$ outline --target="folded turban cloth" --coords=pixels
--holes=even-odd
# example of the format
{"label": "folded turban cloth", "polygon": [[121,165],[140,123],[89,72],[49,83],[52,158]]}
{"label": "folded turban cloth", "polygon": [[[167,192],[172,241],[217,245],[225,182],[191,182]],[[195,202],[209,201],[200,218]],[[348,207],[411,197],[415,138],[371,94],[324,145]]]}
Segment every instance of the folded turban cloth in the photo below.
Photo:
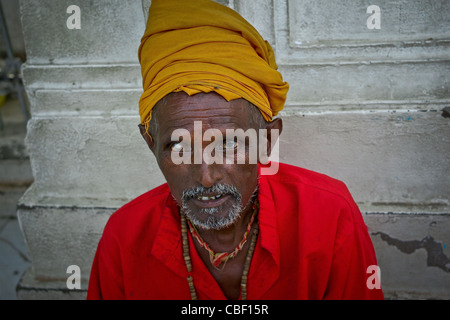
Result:
{"label": "folded turban cloth", "polygon": [[240,98],[245,99],[260,109],[266,121],[270,121],[284,106],[289,85],[283,79],[277,68],[272,48],[250,24],[236,12],[229,8],[210,0],[153,0],[150,8],[146,30],[142,38],[138,53],[141,66],[144,91],[139,102],[139,110],[142,123],[148,128],[152,110],[156,103],[169,93],[183,91],[190,95],[202,92],[216,92],[228,101]]}

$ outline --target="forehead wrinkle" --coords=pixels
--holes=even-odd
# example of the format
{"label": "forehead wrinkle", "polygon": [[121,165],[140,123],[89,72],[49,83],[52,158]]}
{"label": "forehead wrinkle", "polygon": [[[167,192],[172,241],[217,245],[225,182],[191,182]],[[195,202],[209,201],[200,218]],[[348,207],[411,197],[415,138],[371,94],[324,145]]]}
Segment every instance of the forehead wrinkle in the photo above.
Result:
{"label": "forehead wrinkle", "polygon": [[194,121],[199,121],[211,127],[222,127],[226,126],[233,127],[246,127],[249,125],[250,119],[248,112],[245,112],[245,116],[242,112],[235,112],[231,113],[224,108],[223,112],[217,113],[217,110],[195,110],[193,114],[190,110],[188,113],[182,112],[172,112],[160,118],[160,125],[169,128],[189,127],[194,125]]}
{"label": "forehead wrinkle", "polygon": [[181,128],[189,129],[193,129],[194,125],[194,121],[201,121],[204,129],[208,127],[220,129],[236,129],[241,128],[245,130],[252,127],[261,127],[255,124],[255,113],[260,114],[259,110],[247,101],[242,99],[227,101],[220,96],[216,94],[217,99],[213,99],[214,93],[200,94],[192,96],[188,96],[183,93],[172,93],[162,99],[155,111],[154,116],[158,118],[158,128],[161,132],[161,138],[167,135],[171,135],[173,130]]}
{"label": "forehead wrinkle", "polygon": [[165,130],[175,129],[180,128],[194,128],[194,121],[199,121],[202,123],[202,127],[217,128],[226,128],[235,129],[239,128],[246,129],[249,125],[249,121],[244,120],[244,118],[236,115],[232,115],[228,114],[224,116],[216,115],[212,117],[204,114],[200,117],[194,115],[183,117],[180,119],[175,119],[171,121],[165,121],[163,126]]}
{"label": "forehead wrinkle", "polygon": [[170,110],[174,113],[186,112],[193,113],[199,113],[203,115],[205,111],[210,112],[214,112],[223,113],[227,114],[234,109],[244,109],[242,105],[238,105],[230,102],[226,104],[221,103],[213,104],[202,104],[201,102],[197,102],[188,100],[188,102],[180,105],[175,104],[171,104],[165,107],[168,109],[176,109],[174,110]]}

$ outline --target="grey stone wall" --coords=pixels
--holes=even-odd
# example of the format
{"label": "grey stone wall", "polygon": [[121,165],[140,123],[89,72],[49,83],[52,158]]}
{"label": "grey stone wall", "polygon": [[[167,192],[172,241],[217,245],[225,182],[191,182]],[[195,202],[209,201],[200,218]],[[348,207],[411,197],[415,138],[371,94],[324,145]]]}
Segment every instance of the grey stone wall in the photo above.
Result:
{"label": "grey stone wall", "polygon": [[[281,72],[291,86],[286,107],[282,114],[284,126],[280,147],[281,161],[324,173],[345,181],[363,213],[376,249],[380,267],[382,284],[387,298],[450,298],[450,178],[450,123],[442,111],[450,102],[449,77],[450,3],[445,1],[384,1],[264,0],[228,0],[222,2],[235,9],[251,22],[274,47]],[[164,182],[155,161],[138,132],[138,100],[142,90],[137,51],[144,28],[149,0],[120,1],[116,0],[78,1],[81,12],[81,29],[67,29],[66,22],[70,15],[66,11],[71,1],[21,0],[21,12],[27,59],[23,74],[31,106],[32,119],[28,123],[27,144],[35,182],[21,200],[18,213],[33,265],[20,283],[19,294],[21,298],[84,298],[93,256],[104,225],[112,212],[138,195]],[[69,290],[66,285],[68,265],[79,265],[83,282],[81,290]],[[368,29],[366,9],[374,3],[380,7],[380,29]]]}

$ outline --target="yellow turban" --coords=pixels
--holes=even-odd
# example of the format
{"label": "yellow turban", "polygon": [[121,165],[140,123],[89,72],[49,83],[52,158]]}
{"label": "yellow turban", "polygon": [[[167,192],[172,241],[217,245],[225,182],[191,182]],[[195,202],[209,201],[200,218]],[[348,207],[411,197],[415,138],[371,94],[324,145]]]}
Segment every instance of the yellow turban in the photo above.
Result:
{"label": "yellow turban", "polygon": [[148,23],[139,48],[139,60],[141,64],[144,91],[139,102],[139,110],[142,124],[148,126],[153,108],[157,102],[169,93],[183,91],[190,95],[202,92],[216,92],[229,101],[234,99],[243,98],[258,107],[266,120],[270,121],[284,106],[289,85],[283,79],[277,68],[272,48],[248,22],[233,10],[210,0],[153,0],[149,12]]}

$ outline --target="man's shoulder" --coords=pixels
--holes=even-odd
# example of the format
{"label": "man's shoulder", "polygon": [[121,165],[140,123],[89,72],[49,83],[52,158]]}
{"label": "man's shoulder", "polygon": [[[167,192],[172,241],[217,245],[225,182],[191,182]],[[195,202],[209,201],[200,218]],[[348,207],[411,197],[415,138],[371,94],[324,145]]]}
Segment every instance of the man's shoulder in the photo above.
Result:
{"label": "man's shoulder", "polygon": [[276,175],[266,177],[268,182],[275,189],[279,186],[296,196],[313,194],[316,196],[321,196],[325,198],[333,198],[342,200],[345,202],[353,203],[353,199],[345,183],[339,180],[322,173],[317,172],[296,166],[283,163],[279,163],[279,169]]}
{"label": "man's shoulder", "polygon": [[360,225],[364,225],[359,209],[350,192],[345,183],[339,180],[325,174],[294,166],[280,163],[278,174],[271,176],[267,176],[267,185],[271,191],[272,198],[275,203],[274,207],[279,208],[290,206],[290,209],[297,208],[302,208],[302,216],[315,217],[321,216],[331,218],[327,221],[335,221],[334,218],[345,213],[348,217],[352,216],[352,220]]}
{"label": "man's shoulder", "polygon": [[269,176],[269,180],[273,180],[279,183],[284,183],[295,184],[323,190],[331,192],[339,192],[348,191],[346,185],[341,181],[325,174],[303,168],[283,163],[279,163],[279,170],[277,174],[273,176]]}

